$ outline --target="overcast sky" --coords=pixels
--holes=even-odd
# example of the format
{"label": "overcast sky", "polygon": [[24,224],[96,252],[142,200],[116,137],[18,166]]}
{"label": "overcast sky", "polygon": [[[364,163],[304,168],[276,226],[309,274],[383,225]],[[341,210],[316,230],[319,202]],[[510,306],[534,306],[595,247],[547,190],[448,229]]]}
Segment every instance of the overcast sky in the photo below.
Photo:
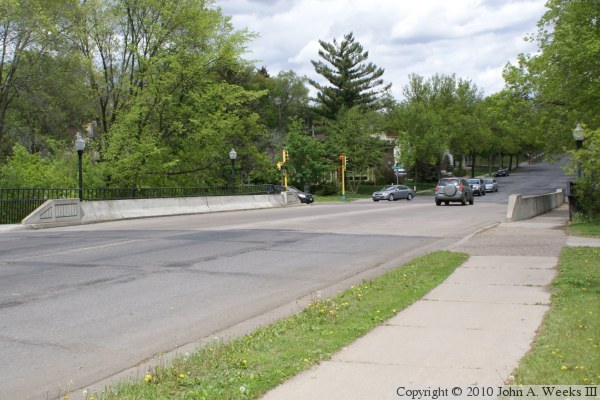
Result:
{"label": "overcast sky", "polygon": [[256,60],[256,67],[266,66],[272,77],[280,71],[293,70],[299,75],[320,81],[310,61],[319,59],[319,40],[330,42],[335,38],[340,42],[345,34],[353,32],[355,38],[369,54],[369,61],[385,69],[384,78],[387,83],[392,83],[392,93],[397,100],[402,99],[402,89],[407,83],[409,74],[414,73],[427,77],[436,74],[454,74],[459,78],[469,79],[488,96],[503,89],[502,69],[509,61],[514,62],[518,53],[534,53],[537,49],[535,45],[524,40],[525,36],[537,31],[536,24],[545,11],[545,0],[216,0],[216,5],[222,8],[223,14],[231,17],[235,29],[247,28],[260,36],[247,45],[249,52],[244,58]]}

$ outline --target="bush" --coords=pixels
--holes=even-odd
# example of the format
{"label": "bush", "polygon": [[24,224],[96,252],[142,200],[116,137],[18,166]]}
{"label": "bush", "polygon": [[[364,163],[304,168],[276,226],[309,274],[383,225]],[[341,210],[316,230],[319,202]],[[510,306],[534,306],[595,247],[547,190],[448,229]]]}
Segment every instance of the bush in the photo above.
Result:
{"label": "bush", "polygon": [[336,195],[338,192],[338,185],[334,182],[325,182],[315,187],[313,193],[317,195],[328,196],[332,195]]}

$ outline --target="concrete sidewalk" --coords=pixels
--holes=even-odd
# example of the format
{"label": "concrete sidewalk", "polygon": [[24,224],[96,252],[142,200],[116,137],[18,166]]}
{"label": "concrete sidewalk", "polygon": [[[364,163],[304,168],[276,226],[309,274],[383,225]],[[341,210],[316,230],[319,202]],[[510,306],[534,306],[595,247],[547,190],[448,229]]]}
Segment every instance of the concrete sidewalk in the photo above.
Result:
{"label": "concrete sidewalk", "polygon": [[[529,220],[502,224],[477,234],[450,249],[468,253],[471,257],[445,281],[420,300],[335,355],[328,361],[323,362],[267,393],[262,400],[326,399],[330,400],[396,399],[395,390],[401,385],[491,385],[495,387],[511,381],[511,373],[528,350],[545,313],[549,310],[550,293],[549,286],[557,273],[556,268],[560,251],[569,241],[562,227],[568,222],[568,206],[564,206]],[[600,245],[600,239],[587,239],[584,245]]]}

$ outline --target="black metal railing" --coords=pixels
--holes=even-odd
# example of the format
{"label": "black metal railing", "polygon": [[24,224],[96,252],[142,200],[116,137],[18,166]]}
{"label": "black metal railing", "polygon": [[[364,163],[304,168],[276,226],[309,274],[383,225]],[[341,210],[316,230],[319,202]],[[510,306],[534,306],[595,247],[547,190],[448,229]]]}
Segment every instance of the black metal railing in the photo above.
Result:
{"label": "black metal railing", "polygon": [[[271,194],[281,193],[281,188],[277,185],[268,184],[262,185],[217,186],[197,187],[132,188],[87,188],[82,190],[82,196],[84,201],[160,198],[220,196]],[[0,188],[0,224],[10,224],[19,223],[48,199],[79,198],[79,190],[74,188],[62,189],[32,188]]]}
{"label": "black metal railing", "polygon": [[10,188],[8,189],[0,188],[0,224],[20,223],[24,218],[49,199],[74,198],[78,198],[78,189],[62,189],[20,188]]}

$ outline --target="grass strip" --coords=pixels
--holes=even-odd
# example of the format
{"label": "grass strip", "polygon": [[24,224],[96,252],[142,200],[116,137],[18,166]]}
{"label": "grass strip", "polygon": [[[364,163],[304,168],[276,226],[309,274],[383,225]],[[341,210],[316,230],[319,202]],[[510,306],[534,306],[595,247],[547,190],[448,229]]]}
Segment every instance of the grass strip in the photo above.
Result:
{"label": "grass strip", "polygon": [[330,358],[333,354],[365,334],[420,298],[443,281],[468,258],[468,254],[438,251],[413,260],[379,277],[348,289],[330,298],[315,297],[304,310],[297,314],[256,330],[250,334],[230,341],[215,340],[192,354],[177,358],[165,366],[156,368],[139,381],[119,384],[109,388],[99,395],[86,394],[87,399],[118,400],[133,399],[256,399],[286,380],[313,365]]}
{"label": "grass strip", "polygon": [[577,236],[592,237],[600,237],[600,219],[595,221],[587,222],[577,222],[569,224],[568,229],[569,233]]}
{"label": "grass strip", "polygon": [[600,248],[584,247],[563,248],[560,258],[558,278],[554,281],[551,305],[551,309],[545,317],[540,331],[530,351],[521,362],[514,374],[516,383],[527,385],[550,384],[577,385],[599,385],[600,379]]}

